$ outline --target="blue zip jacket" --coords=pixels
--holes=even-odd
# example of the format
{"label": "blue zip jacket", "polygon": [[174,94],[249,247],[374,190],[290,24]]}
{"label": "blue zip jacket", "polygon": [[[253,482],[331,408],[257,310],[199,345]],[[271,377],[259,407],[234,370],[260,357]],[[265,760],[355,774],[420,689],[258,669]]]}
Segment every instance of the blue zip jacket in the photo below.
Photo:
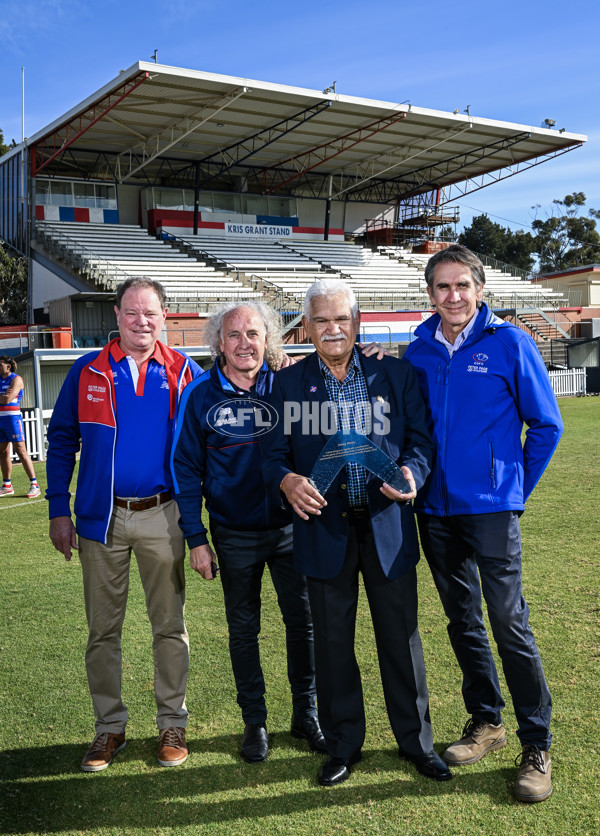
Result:
{"label": "blue zip jacket", "polygon": [[[118,343],[118,337],[100,351],[85,355],[77,359],[68,374],[60,391],[48,429],[47,481],[48,485],[46,496],[49,502],[49,517],[70,516],[70,486],[77,454],[81,450],[76,494],[74,506],[77,533],[87,539],[105,543],[113,507],[114,489],[114,456],[118,423],[113,377],[110,362],[110,351],[113,343]],[[175,414],[183,386],[202,373],[201,368],[188,356],[157,341],[154,354],[164,362],[171,398],[170,420],[175,424]]]}
{"label": "blue zip jacket", "polygon": [[283,509],[278,485],[270,497],[262,475],[262,459],[259,444],[260,433],[270,430],[273,413],[266,405],[271,392],[274,374],[264,362],[250,396],[234,388],[215,365],[185,389],[177,420],[171,458],[171,465],[175,494],[181,517],[180,523],[189,547],[204,545],[208,542],[206,529],[202,521],[202,497],[211,519],[233,530],[257,531],[281,528],[292,521],[291,511]]}
{"label": "blue zip jacket", "polygon": [[[415,500],[417,510],[431,515],[444,516],[491,513],[509,510],[521,511],[551,458],[562,433],[563,426],[557,402],[543,361],[533,340],[517,327],[500,319],[482,303],[471,334],[450,359],[447,349],[434,336],[441,317],[434,314],[415,330],[416,338],[404,355],[416,368],[422,393],[428,406],[428,420],[436,445],[433,468],[428,481]],[[525,445],[521,440],[523,424],[527,425]]]}

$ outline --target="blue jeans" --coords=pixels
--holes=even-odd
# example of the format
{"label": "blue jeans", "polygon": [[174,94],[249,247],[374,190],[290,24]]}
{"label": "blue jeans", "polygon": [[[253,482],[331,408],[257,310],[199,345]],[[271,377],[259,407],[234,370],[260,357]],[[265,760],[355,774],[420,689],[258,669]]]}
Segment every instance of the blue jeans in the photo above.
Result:
{"label": "blue jeans", "polygon": [[293,711],[296,716],[316,715],[316,691],[314,665],[313,629],[305,577],[295,571],[292,564],[293,537],[291,524],[281,529],[262,531],[235,531],[211,520],[211,533],[220,568],[229,633],[230,656],[237,690],[237,700],[245,723],[259,724],[266,722],[265,685],[260,659],[259,643],[261,604],[261,583],[265,565],[269,568],[286,630],[287,672],[291,688]]}
{"label": "blue jeans", "polygon": [[551,701],[538,650],[529,623],[529,609],[522,593],[522,559],[520,529],[517,512],[509,511],[489,514],[442,517],[418,514],[421,542],[447,617],[450,641],[463,674],[462,692],[467,712],[476,719],[495,724],[500,722],[504,703],[482,615],[482,592],[518,723],[517,733],[522,744],[533,744],[546,751],[551,745],[550,725]]}

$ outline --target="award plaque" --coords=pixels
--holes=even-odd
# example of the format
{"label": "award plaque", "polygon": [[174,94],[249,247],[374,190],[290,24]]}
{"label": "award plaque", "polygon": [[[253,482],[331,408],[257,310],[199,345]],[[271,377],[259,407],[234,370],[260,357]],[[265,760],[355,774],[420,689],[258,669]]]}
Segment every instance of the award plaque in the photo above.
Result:
{"label": "award plaque", "polygon": [[310,479],[321,495],[325,494],[342,468],[351,462],[364,467],[376,476],[401,493],[410,493],[412,489],[399,466],[366,436],[358,434],[354,429],[347,432],[339,432],[331,436],[318,458],[311,474]]}

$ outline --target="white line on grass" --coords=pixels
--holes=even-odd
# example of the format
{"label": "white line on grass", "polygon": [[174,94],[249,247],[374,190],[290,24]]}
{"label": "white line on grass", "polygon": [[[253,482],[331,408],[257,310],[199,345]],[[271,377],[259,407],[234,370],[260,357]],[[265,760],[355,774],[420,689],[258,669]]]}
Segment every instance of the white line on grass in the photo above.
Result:
{"label": "white line on grass", "polygon": [[38,504],[41,502],[46,502],[46,499],[40,499],[35,501],[29,500],[25,502],[5,504],[0,506],[0,510],[5,510],[10,508],[14,508],[26,505],[31,505]]}

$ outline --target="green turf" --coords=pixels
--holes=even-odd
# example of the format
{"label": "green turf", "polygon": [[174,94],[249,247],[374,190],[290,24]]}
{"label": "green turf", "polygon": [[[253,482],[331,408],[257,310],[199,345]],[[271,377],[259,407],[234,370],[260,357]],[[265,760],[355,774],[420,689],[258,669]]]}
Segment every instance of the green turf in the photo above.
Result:
{"label": "green turf", "polygon": [[[270,579],[265,579],[261,648],[266,678],[271,750],[267,763],[247,766],[238,755],[241,727],[229,663],[220,581],[206,582],[188,570],[187,620],[191,644],[191,671],[188,692],[190,758],[181,768],[163,769],[157,765],[152,680],[151,637],[138,576],[133,563],[128,612],[124,628],[124,697],[130,711],[127,747],[104,773],[83,774],[78,764],[93,735],[93,719],[83,663],[86,634],[79,561],[66,564],[47,539],[46,503],[23,499],[28,483],[20,467],[14,468],[15,497],[1,498],[2,566],[0,576],[0,832],[8,834],[249,834],[438,834],[593,835],[600,833],[598,715],[600,646],[598,580],[600,503],[599,398],[561,400],[566,430],[558,450],[522,518],[525,593],[554,701],[553,730],[554,795],[542,804],[527,806],[513,800],[514,760],[519,751],[512,708],[504,713],[510,744],[477,764],[454,770],[455,779],[442,785],[425,779],[398,758],[385,712],[370,622],[362,594],[358,621],[357,644],[365,691],[367,734],[363,760],[346,783],[330,790],[318,787],[315,776],[322,759],[289,735],[290,701],[285,671],[284,635]],[[440,751],[455,739],[466,719],[460,695],[460,675],[448,644],[444,618],[425,561],[419,565],[421,631],[425,648],[436,748]],[[41,485],[46,481],[43,465],[37,467]]]}

